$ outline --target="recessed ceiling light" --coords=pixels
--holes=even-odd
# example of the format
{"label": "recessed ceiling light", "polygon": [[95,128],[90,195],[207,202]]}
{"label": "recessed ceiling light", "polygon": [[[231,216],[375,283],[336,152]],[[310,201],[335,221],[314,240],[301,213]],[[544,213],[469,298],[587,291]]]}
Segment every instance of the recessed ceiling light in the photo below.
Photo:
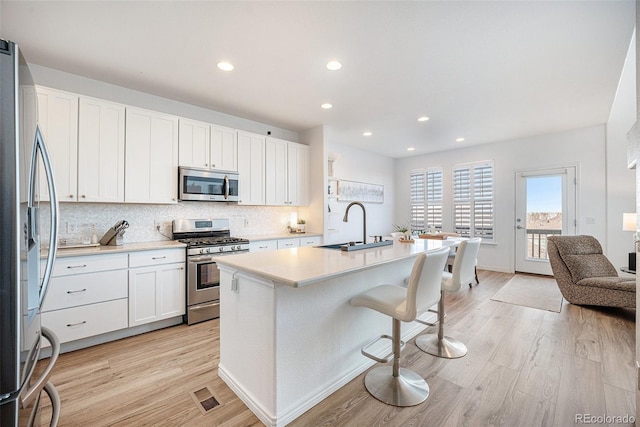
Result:
{"label": "recessed ceiling light", "polygon": [[465,139],[461,137],[462,138],[458,138],[454,141],[459,142],[463,142]]}
{"label": "recessed ceiling light", "polygon": [[329,62],[328,62],[326,66],[328,70],[334,71],[338,70],[342,68],[342,64],[338,61],[333,60]]}
{"label": "recessed ceiling light", "polygon": [[234,67],[231,63],[222,61],[224,62],[219,62],[217,65],[218,68],[224,71],[230,71],[234,69]]}
{"label": "recessed ceiling light", "polygon": [[424,122],[429,120],[429,117],[425,116],[422,116],[417,119],[420,122]]}
{"label": "recessed ceiling light", "polygon": [[411,147],[407,148],[407,151],[413,151],[416,149],[414,147]]}
{"label": "recessed ceiling light", "polygon": [[323,103],[321,106],[322,109],[331,109],[333,107],[332,104],[328,103]]}
{"label": "recessed ceiling light", "polygon": [[363,136],[371,136],[372,134],[372,132],[368,131],[367,131],[363,133]]}

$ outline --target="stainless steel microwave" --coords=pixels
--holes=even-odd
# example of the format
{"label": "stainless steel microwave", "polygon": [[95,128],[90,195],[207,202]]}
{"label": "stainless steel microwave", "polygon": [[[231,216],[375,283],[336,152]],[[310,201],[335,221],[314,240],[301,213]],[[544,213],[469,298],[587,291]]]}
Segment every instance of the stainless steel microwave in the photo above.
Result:
{"label": "stainless steel microwave", "polygon": [[186,167],[179,167],[179,199],[189,201],[215,201],[238,202],[238,175],[236,172],[218,171]]}

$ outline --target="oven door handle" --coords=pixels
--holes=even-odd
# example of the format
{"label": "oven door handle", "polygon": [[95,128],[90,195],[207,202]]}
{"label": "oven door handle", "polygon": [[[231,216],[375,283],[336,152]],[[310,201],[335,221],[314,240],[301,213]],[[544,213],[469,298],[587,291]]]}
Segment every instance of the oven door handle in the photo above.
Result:
{"label": "oven door handle", "polygon": [[212,262],[214,257],[213,256],[210,256],[206,257],[192,257],[187,260],[192,263],[193,263]]}
{"label": "oven door handle", "polygon": [[201,305],[200,305],[189,307],[189,310],[196,311],[201,310],[208,309],[216,306],[220,304],[217,301],[212,303]]}

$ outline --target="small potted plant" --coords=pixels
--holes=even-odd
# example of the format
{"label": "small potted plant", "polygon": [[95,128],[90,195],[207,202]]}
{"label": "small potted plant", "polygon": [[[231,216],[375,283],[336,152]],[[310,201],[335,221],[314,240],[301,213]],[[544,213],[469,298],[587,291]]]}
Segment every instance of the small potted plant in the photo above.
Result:
{"label": "small potted plant", "polygon": [[409,240],[410,238],[409,234],[408,233],[409,229],[407,225],[403,225],[393,224],[393,227],[395,231],[396,232],[392,233],[391,234],[395,241],[396,238],[404,240]]}
{"label": "small potted plant", "polygon": [[299,218],[297,221],[297,227],[296,231],[299,233],[305,233],[306,229],[306,221],[303,219]]}

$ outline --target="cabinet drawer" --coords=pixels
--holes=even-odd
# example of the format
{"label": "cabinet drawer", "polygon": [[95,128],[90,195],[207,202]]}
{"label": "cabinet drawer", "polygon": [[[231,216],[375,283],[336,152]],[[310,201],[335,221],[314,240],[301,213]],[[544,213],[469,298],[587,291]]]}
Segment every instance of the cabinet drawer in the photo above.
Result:
{"label": "cabinet drawer", "polygon": [[250,252],[260,252],[265,251],[274,250],[278,249],[278,242],[275,240],[268,240],[264,241],[260,241],[250,242]]}
{"label": "cabinet drawer", "polygon": [[300,246],[300,239],[296,238],[293,238],[289,239],[280,239],[277,241],[277,245],[278,249],[284,249],[298,247]]}
{"label": "cabinet drawer", "polygon": [[47,327],[53,331],[58,337],[61,343],[68,342],[117,330],[127,328],[128,326],[128,309],[127,298],[117,300],[77,307],[43,313],[41,318],[43,326]]}
{"label": "cabinet drawer", "polygon": [[85,273],[91,273],[101,271],[122,269],[126,269],[128,265],[127,253],[118,253],[120,254],[99,255],[70,257],[66,257],[56,258],[53,270],[52,277],[71,275]]}
{"label": "cabinet drawer", "polygon": [[321,243],[322,238],[319,236],[310,236],[308,237],[301,237],[300,240],[300,245],[301,247],[306,246],[313,246],[320,245]]}
{"label": "cabinet drawer", "polygon": [[112,300],[128,297],[128,277],[127,270],[123,269],[117,270],[67,276],[57,277],[52,278],[48,292],[42,310],[45,312]]}
{"label": "cabinet drawer", "polygon": [[134,267],[148,266],[180,262],[185,262],[186,256],[186,250],[182,248],[174,249],[158,250],[134,252],[129,254],[129,267],[133,268]]}

